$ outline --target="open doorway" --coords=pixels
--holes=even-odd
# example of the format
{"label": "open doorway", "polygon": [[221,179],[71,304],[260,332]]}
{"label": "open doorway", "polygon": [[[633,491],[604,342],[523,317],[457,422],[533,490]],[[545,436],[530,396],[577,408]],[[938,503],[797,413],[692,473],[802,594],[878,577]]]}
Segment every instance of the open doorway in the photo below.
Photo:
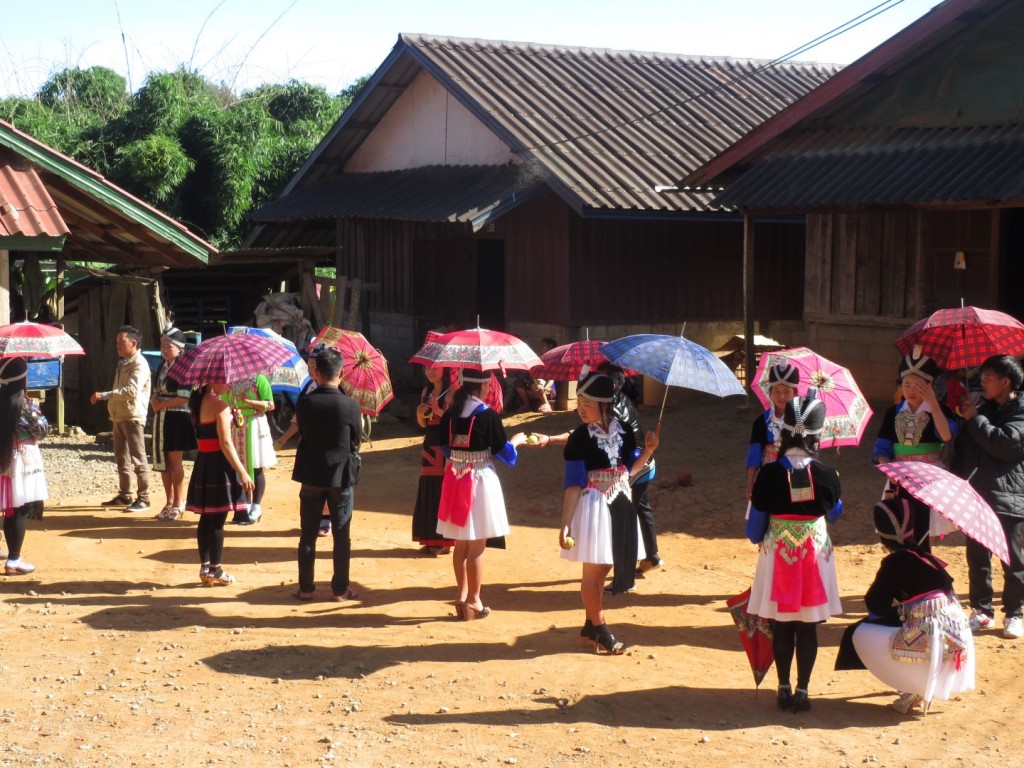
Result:
{"label": "open doorway", "polygon": [[483,239],[476,242],[476,303],[481,327],[496,330],[504,330],[506,321],[505,310],[505,256],[504,239]]}
{"label": "open doorway", "polygon": [[999,298],[998,296],[999,309],[1019,319],[1024,317],[1024,293],[1019,289],[1024,282],[1024,209],[1014,208],[1001,211],[1002,249],[1000,260],[1001,269]]}

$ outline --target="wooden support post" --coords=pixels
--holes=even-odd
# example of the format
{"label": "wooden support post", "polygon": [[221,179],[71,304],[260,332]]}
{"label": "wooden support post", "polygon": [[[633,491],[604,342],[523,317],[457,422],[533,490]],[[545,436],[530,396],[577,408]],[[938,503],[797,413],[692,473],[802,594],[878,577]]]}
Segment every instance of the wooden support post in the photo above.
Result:
{"label": "wooden support post", "polygon": [[5,325],[10,324],[10,264],[9,251],[5,249],[0,249],[0,325]]}
{"label": "wooden support post", "polygon": [[361,279],[357,277],[351,280],[351,299],[349,303],[347,325],[349,329],[362,331],[361,320],[359,316],[359,311],[361,292]]}
{"label": "wooden support post", "polygon": [[[56,260],[55,279],[56,319],[64,328],[64,282],[66,263],[62,256],[58,256]],[[59,381],[56,391],[56,402],[57,424],[58,433],[63,434],[65,427],[65,411],[63,361],[62,361]]]}
{"label": "wooden support post", "polygon": [[744,383],[748,390],[751,388],[756,367],[754,331],[755,287],[754,273],[755,269],[755,242],[754,219],[753,215],[745,210],[743,214],[743,300],[744,322]]}
{"label": "wooden support post", "polygon": [[347,277],[339,273],[336,277],[335,288],[336,301],[334,307],[331,325],[337,328],[342,328],[344,321],[344,315],[346,303]]}

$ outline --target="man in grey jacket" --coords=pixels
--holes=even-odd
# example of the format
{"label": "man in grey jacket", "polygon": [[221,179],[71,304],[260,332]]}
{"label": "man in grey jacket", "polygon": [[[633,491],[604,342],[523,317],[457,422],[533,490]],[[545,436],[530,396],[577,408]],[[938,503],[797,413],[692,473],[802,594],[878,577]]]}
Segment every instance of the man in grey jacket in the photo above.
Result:
{"label": "man in grey jacket", "polygon": [[[107,401],[108,410],[113,426],[113,443],[118,472],[119,490],[117,495],[102,506],[122,506],[125,512],[141,512],[150,509],[149,494],[150,475],[144,435],[144,428],[151,394],[151,372],[147,362],[139,349],[142,337],[140,331],[131,326],[121,326],[114,341],[120,359],[115,374],[113,387],[110,391],[93,393],[90,400],[93,405],[102,400]],[[131,493],[131,478],[133,471],[137,478],[137,496],[133,502]]]}
{"label": "man in grey jacket", "polygon": [[[1024,430],[1024,403],[1017,393],[1024,381],[1024,371],[1012,356],[992,356],[981,365],[981,378],[984,400],[979,406],[967,400],[960,407],[966,422],[956,437],[953,471],[968,480],[995,512],[1005,532],[1010,556],[1010,565],[1003,564],[1004,584],[1002,596],[1004,619],[1003,636],[1009,640],[1024,637],[1022,610],[1024,603]],[[966,547],[969,575],[969,596],[973,611],[970,620],[972,631],[978,632],[991,626],[994,618],[991,558],[990,551],[968,537]]]}

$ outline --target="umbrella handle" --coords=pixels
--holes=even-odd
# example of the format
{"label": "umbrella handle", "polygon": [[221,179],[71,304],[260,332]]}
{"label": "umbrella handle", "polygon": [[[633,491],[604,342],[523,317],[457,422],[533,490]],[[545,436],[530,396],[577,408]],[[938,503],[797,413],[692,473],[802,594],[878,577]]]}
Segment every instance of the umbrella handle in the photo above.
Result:
{"label": "umbrella handle", "polygon": [[668,385],[666,384],[664,389],[662,401],[658,419],[658,428],[660,431],[660,426],[666,403],[667,399]]}

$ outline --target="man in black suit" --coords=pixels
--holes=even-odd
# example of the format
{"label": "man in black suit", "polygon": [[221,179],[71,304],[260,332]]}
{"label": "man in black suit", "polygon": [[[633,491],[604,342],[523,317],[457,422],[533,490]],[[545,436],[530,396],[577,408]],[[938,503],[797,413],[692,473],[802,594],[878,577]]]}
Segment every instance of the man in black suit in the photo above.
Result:
{"label": "man in black suit", "polygon": [[356,400],[345,395],[339,389],[343,358],[338,349],[325,348],[313,360],[320,386],[301,398],[295,407],[299,438],[292,479],[300,483],[300,538],[298,551],[299,587],[294,596],[301,600],[313,600],[316,547],[321,517],[325,503],[330,514],[333,537],[333,576],[331,585],[334,600],[339,602],[357,597],[357,593],[350,588],[349,575],[351,545],[350,526],[354,502],[350,463],[352,452],[358,450],[361,432],[360,407]]}

